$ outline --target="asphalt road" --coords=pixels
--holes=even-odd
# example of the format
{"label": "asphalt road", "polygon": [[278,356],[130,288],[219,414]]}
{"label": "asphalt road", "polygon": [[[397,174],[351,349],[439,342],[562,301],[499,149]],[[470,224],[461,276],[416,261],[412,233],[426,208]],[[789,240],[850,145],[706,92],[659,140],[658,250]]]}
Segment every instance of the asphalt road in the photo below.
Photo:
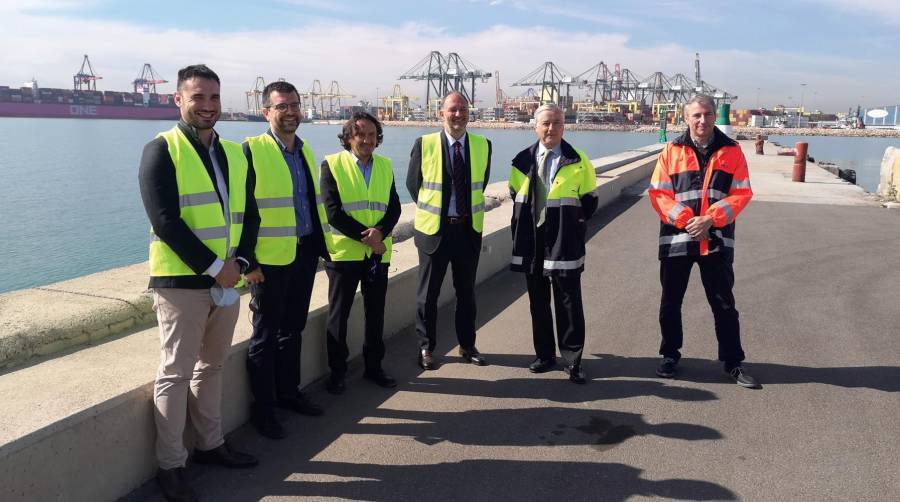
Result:
{"label": "asphalt road", "polygon": [[[385,367],[402,383],[388,392],[360,379],[359,361],[354,363],[346,394],[335,398],[314,384],[310,394],[327,408],[325,417],[282,416],[292,436],[277,443],[260,437],[247,425],[229,435],[233,444],[260,456],[259,468],[236,472],[208,466],[189,466],[188,474],[206,501],[332,499],[425,501],[528,500],[896,500],[900,489],[898,458],[900,447],[900,339],[898,335],[897,268],[900,245],[900,212],[877,208],[753,201],[739,219],[736,239],[735,288],[748,369],[764,386],[756,391],[734,385],[717,364],[712,317],[696,269],[684,303],[685,344],[677,380],[656,379],[659,292],[655,216],[646,198],[634,193],[621,198],[591,222],[587,270],[583,277],[588,337],[584,364],[590,380],[584,387],[571,384],[562,371],[533,376],[526,368],[533,357],[527,297],[521,275],[501,272],[479,288],[478,345],[492,365],[482,368],[464,364],[456,355],[451,309],[442,310],[437,354],[446,354],[438,371],[424,373],[415,364],[415,339],[410,329],[390,340]],[[152,481],[122,500],[163,500]]]}

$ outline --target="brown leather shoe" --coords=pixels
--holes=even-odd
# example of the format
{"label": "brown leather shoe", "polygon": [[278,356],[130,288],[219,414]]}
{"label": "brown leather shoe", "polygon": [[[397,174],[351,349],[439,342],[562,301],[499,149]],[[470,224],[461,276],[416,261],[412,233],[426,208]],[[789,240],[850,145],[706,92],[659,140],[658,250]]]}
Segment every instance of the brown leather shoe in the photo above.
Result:
{"label": "brown leather shoe", "polygon": [[427,350],[422,349],[418,359],[418,363],[421,368],[425,370],[434,370],[436,367],[434,357],[432,352]]}
{"label": "brown leather shoe", "polygon": [[459,351],[459,355],[467,362],[476,365],[481,366],[485,366],[488,364],[486,358],[474,347],[468,349],[460,348]]}
{"label": "brown leather shoe", "polygon": [[198,498],[196,494],[190,486],[185,480],[183,467],[168,469],[158,469],[156,479],[165,498],[170,502],[197,502]]}

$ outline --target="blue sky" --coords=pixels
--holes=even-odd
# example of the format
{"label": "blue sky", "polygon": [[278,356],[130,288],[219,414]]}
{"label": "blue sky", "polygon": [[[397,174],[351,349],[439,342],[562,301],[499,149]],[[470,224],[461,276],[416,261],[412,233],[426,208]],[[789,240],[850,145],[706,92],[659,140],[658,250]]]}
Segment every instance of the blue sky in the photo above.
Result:
{"label": "blue sky", "polygon": [[[104,76],[101,88],[125,90],[144,62],[150,62],[166,77],[173,78],[178,67],[204,60],[221,74],[226,104],[238,110],[244,107],[243,93],[260,74],[268,81],[283,76],[305,89],[315,78],[326,84],[333,79],[361,98],[375,98],[399,82],[407,94],[424,94],[424,85],[396,78],[432,50],[454,51],[488,71],[499,70],[504,91],[515,96],[525,90],[507,85],[548,60],[577,75],[599,61],[618,63],[642,77],[657,71],[693,75],[693,53],[700,52],[704,80],[740,96],[737,107],[799,103],[801,91],[807,107],[839,112],[857,104],[872,106],[900,103],[900,69],[896,63],[900,37],[900,2],[881,0],[807,0],[772,2],[748,2],[657,0],[618,2],[503,0],[407,1],[385,2],[290,0],[195,2],[164,0],[148,3],[101,0],[33,0],[29,2],[0,1],[0,42],[5,49],[0,56],[0,83],[14,85],[35,75],[42,86],[68,86],[84,52],[90,55],[96,70]],[[493,104],[493,79],[481,87],[485,105]]]}

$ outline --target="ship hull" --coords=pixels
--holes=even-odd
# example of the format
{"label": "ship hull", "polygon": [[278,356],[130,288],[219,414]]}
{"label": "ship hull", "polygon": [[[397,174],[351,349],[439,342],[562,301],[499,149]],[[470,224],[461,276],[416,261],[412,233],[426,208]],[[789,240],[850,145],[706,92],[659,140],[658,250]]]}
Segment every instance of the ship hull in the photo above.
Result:
{"label": "ship hull", "polygon": [[0,102],[0,117],[68,118],[89,119],[121,119],[144,120],[171,120],[180,118],[180,109],[171,107],[141,107],[98,105],[70,104],[42,103],[16,103]]}

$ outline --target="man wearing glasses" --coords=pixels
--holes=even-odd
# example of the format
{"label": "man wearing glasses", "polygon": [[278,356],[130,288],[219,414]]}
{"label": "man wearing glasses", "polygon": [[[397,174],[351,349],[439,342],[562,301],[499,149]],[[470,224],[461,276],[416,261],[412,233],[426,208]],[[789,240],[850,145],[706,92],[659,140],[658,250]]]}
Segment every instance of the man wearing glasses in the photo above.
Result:
{"label": "man wearing glasses", "polygon": [[243,146],[250,168],[255,173],[255,185],[252,192],[259,207],[260,226],[255,246],[255,254],[260,266],[245,276],[251,288],[252,335],[249,346],[247,366],[254,402],[251,412],[251,422],[260,434],[271,439],[282,439],[287,433],[274,414],[275,406],[306,415],[321,415],[324,411],[299,391],[301,335],[307,321],[310,299],[319,258],[327,256],[322,224],[326,220],[319,190],[315,158],[308,145],[295,134],[300,121],[300,99],[296,88],[290,83],[279,81],[268,84],[263,91],[263,114],[270,126],[269,130],[259,136],[247,138]]}

